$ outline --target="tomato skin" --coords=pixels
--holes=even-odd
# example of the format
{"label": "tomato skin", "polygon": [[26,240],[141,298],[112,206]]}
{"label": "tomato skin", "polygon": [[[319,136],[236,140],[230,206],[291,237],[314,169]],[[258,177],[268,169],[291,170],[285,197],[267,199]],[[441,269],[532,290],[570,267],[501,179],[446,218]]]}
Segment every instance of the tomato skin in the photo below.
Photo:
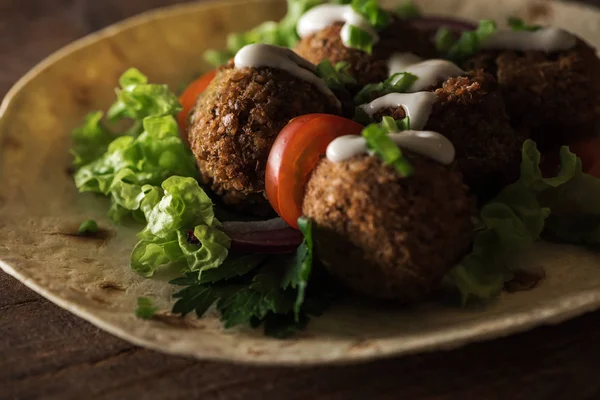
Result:
{"label": "tomato skin", "polygon": [[214,78],[216,74],[216,70],[212,70],[203,75],[188,85],[180,97],[179,100],[182,106],[182,109],[177,116],[178,124],[185,140],[187,141],[187,134],[188,116],[195,104],[198,96],[202,93]]}
{"label": "tomato skin", "polygon": [[600,137],[575,142],[569,146],[571,151],[581,158],[583,170],[585,172],[596,177],[600,178]]}
{"label": "tomato skin", "polygon": [[289,225],[297,229],[297,220],[302,214],[302,205],[306,184],[312,171],[321,158],[325,156],[327,147],[335,138],[346,135],[360,135],[363,126],[351,120],[337,116],[325,114],[309,114],[292,119],[277,136],[268,158],[265,179],[266,194],[273,208]]}

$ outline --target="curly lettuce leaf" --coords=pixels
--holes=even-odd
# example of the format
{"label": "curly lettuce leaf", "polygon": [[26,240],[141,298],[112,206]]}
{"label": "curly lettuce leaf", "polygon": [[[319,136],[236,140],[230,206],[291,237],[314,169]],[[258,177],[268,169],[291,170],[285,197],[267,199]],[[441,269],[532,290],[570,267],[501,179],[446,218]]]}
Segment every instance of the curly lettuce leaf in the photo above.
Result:
{"label": "curly lettuce leaf", "polygon": [[[93,192],[110,196],[113,203],[124,209],[132,211],[138,210],[142,196],[142,186],[147,185],[159,186],[167,177],[175,175],[193,177],[197,175],[194,158],[190,151],[180,138],[176,121],[171,115],[156,117],[146,117],[143,122],[144,131],[138,137],[126,136],[119,137],[110,143],[106,152],[99,158],[92,162],[81,167],[74,175],[75,183],[80,192]],[[111,215],[118,218],[121,214],[115,206]]]}
{"label": "curly lettuce leaf", "polygon": [[[219,229],[220,223],[215,219],[212,202],[194,179],[180,176],[172,176],[163,182],[160,190],[146,190],[146,196],[152,197],[145,202],[143,198],[141,204],[148,224],[144,230],[138,234],[139,241],[136,245],[131,255],[130,265],[133,270],[144,276],[151,277],[158,267],[174,264],[184,272],[195,272],[200,275],[203,271],[218,267],[227,257],[230,240],[224,232]],[[191,229],[196,240],[191,243],[188,239],[188,233]],[[161,192],[159,200],[156,191]]]}
{"label": "curly lettuce leaf", "polygon": [[243,47],[249,44],[258,43],[262,43],[292,48],[299,41],[299,37],[296,31],[297,22],[304,13],[312,8],[325,2],[324,0],[287,0],[287,13],[283,19],[277,23],[272,21],[265,22],[246,32],[242,33],[233,33],[228,36],[226,50],[220,51],[214,50],[210,50],[204,53],[204,57],[206,61],[215,66],[223,65],[230,59]]}
{"label": "curly lettuce leaf", "polygon": [[170,91],[167,85],[155,84],[148,83],[148,78],[135,68],[131,68],[123,74],[119,80],[120,88],[116,89],[117,100],[110,108],[107,114],[108,119],[112,121],[117,121],[123,119],[132,119],[135,124],[124,133],[134,136],[142,132],[142,122],[146,117],[153,116],[176,115],[182,108],[176,95]]}
{"label": "curly lettuce leaf", "polygon": [[70,151],[74,158],[74,164],[76,168],[93,161],[101,156],[105,152],[109,145],[115,137],[105,125],[102,121],[104,115],[100,110],[87,115],[83,125],[73,130],[72,135],[73,146]]}
{"label": "curly lettuce leaf", "polygon": [[541,156],[534,142],[528,139],[524,144],[522,152],[521,175],[519,180],[503,189],[498,196],[481,209],[480,222],[475,234],[472,252],[463,259],[446,277],[458,288],[464,304],[472,298],[481,299],[488,299],[497,295],[511,276],[510,263],[515,254],[530,247],[539,239],[551,210],[548,203],[542,199],[545,192],[558,190],[570,181],[577,169],[578,160],[569,154],[568,149],[562,150],[560,171],[557,176],[550,178],[543,178],[539,165]]}

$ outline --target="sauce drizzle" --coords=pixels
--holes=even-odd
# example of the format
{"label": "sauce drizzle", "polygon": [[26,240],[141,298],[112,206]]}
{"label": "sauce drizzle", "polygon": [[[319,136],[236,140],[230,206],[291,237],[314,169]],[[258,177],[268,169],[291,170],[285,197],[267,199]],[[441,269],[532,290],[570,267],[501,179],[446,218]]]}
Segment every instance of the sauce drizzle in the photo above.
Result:
{"label": "sauce drizzle", "polygon": [[384,109],[402,107],[405,111],[406,115],[410,118],[410,129],[419,130],[423,129],[428,120],[432,110],[434,102],[436,101],[436,95],[432,92],[424,91],[413,93],[391,93],[376,99],[369,103],[359,106],[371,119],[375,113]]}
{"label": "sauce drizzle", "polygon": [[548,27],[533,31],[525,31],[499,30],[492,34],[480,44],[480,49],[502,50],[533,51],[531,50],[543,51],[548,53],[567,50],[575,46],[577,41],[576,37],[570,33],[562,29],[555,27]]}
{"label": "sauce drizzle", "polygon": [[403,72],[408,72],[417,76],[418,78],[407,90],[407,92],[416,92],[428,89],[450,78],[466,74],[466,72],[453,63],[449,61],[441,59],[431,59],[423,61],[421,58],[411,53],[394,53],[388,61],[389,76]]}

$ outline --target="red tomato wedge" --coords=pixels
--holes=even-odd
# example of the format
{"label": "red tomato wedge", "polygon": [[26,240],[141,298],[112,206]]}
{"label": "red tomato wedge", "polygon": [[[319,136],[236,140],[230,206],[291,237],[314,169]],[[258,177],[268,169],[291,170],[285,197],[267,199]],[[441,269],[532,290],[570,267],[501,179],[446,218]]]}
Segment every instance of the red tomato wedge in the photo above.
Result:
{"label": "red tomato wedge", "polygon": [[308,114],[291,120],[279,134],[274,143],[268,159],[265,178],[266,194],[273,208],[289,225],[297,229],[297,220],[302,214],[302,204],[306,185],[309,175],[321,158],[325,155],[328,144],[338,137],[346,135],[360,135],[363,126],[351,120],[337,116],[325,114]]}
{"label": "red tomato wedge", "polygon": [[583,171],[600,179],[600,138],[591,138],[591,139],[579,141],[574,143],[569,146],[571,151],[581,158],[582,161]]}
{"label": "red tomato wedge", "polygon": [[216,69],[203,75],[188,85],[180,97],[179,100],[182,106],[182,109],[177,117],[178,123],[185,140],[187,141],[187,127],[189,114],[196,102],[197,98],[207,87],[216,75]]}

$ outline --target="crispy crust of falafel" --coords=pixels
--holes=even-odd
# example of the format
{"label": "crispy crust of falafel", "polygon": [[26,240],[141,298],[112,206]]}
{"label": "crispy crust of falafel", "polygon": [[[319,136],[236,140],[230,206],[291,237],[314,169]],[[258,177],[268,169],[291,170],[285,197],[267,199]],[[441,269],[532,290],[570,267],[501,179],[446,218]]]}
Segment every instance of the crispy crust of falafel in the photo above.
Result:
{"label": "crispy crust of falafel", "polygon": [[409,178],[401,178],[393,168],[385,165],[375,156],[358,156],[344,162],[334,163],[324,158],[313,172],[308,184],[303,206],[303,214],[313,221],[313,235],[317,254],[329,271],[346,285],[359,292],[380,298],[409,302],[419,300],[438,286],[446,272],[468,251],[472,237],[472,217],[476,211],[459,174],[431,160],[411,154],[406,154],[414,166],[415,174]]}
{"label": "crispy crust of falafel", "polygon": [[201,182],[206,185],[226,203],[259,215],[265,215],[272,211],[264,194],[264,182],[266,163],[272,144],[281,130],[292,118],[309,113],[339,113],[336,103],[309,83],[293,76],[285,71],[271,68],[250,68],[236,69],[232,61],[220,69],[215,78],[198,99],[190,119],[189,139],[191,148],[196,158],[201,175]]}
{"label": "crispy crust of falafel", "polygon": [[464,62],[463,66],[470,68],[482,68],[496,77],[503,92],[508,112],[515,127],[521,126],[531,130],[532,138],[543,148],[551,148],[555,146],[568,143],[594,134],[596,125],[600,120],[600,62],[594,49],[579,39],[576,45],[572,50],[548,55],[539,51],[518,52],[514,51],[487,51],[481,52]]}
{"label": "crispy crust of falafel", "polygon": [[[515,131],[511,126],[498,85],[492,76],[478,69],[465,76],[447,79],[435,92],[437,99],[425,129],[440,132],[452,142],[456,151],[456,161],[458,168],[462,173],[466,184],[483,200],[490,198],[505,186],[517,180],[519,176],[521,157],[521,147],[527,135]],[[403,108],[382,110],[373,116],[377,122],[386,114],[396,119],[402,119],[406,115]]]}
{"label": "crispy crust of falafel", "polygon": [[295,49],[298,54],[316,64],[328,58],[333,64],[343,61],[349,62],[351,66],[350,73],[358,82],[357,90],[369,83],[375,83],[385,80],[388,76],[388,59],[393,53],[410,52],[426,58],[431,58],[437,55],[436,49],[426,36],[407,25],[405,21],[396,19],[380,33],[380,41],[373,46],[373,51],[371,55],[363,51],[346,47],[342,42],[340,34],[343,23],[336,23],[301,40]]}

